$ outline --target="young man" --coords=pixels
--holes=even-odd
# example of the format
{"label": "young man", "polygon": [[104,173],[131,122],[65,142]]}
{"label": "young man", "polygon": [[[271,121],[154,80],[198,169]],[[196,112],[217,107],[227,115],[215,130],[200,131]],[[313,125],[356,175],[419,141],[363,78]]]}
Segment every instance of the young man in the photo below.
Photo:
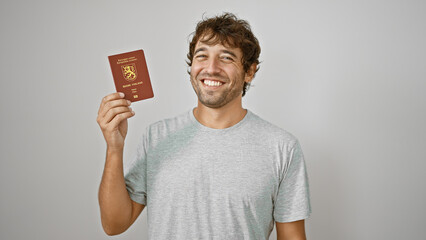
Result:
{"label": "young man", "polygon": [[141,138],[135,159],[127,171],[123,173],[123,156],[124,140],[127,133],[127,119],[134,115],[129,103],[118,93],[110,94],[102,100],[97,119],[107,143],[107,153],[105,167],[99,191],[99,198],[102,224],[107,235],[121,234],[133,223],[147,205],[149,239],[269,239],[275,221],[278,239],[305,239],[304,221],[311,213],[308,182],[303,154],[298,140],[291,134],[267,122],[248,110],[242,108],[242,99],[258,68],[260,47],[247,22],[227,13],[199,22],[189,48],[188,59],[191,83],[198,97],[197,107],[179,116],[151,124]]}

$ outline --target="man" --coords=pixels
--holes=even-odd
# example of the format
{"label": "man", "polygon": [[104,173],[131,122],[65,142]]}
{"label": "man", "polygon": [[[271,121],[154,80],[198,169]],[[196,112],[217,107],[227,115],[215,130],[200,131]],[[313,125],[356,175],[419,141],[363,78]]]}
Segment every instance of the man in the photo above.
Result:
{"label": "man", "polygon": [[198,98],[197,107],[182,115],[151,124],[141,138],[135,158],[127,171],[123,174],[123,156],[124,140],[127,133],[127,119],[135,115],[128,103],[119,93],[110,94],[102,100],[97,119],[107,143],[107,153],[105,167],[99,191],[102,226],[108,235],[120,234],[129,228],[147,205],[149,239],[269,239],[275,221],[278,239],[305,239],[304,221],[310,214],[309,189],[303,154],[298,141],[293,135],[267,122],[248,110],[242,108],[242,99],[258,68],[260,49],[258,42],[246,21],[237,19],[234,15],[226,13],[220,16],[203,20],[198,25],[189,47],[188,60],[190,79]]}

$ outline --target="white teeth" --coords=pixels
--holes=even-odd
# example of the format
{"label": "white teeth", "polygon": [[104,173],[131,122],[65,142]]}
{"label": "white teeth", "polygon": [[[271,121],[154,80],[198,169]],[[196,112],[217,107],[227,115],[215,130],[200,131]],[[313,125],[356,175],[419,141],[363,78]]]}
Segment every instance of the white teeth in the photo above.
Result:
{"label": "white teeth", "polygon": [[204,84],[208,86],[219,86],[223,84],[222,82],[209,80],[204,80]]}

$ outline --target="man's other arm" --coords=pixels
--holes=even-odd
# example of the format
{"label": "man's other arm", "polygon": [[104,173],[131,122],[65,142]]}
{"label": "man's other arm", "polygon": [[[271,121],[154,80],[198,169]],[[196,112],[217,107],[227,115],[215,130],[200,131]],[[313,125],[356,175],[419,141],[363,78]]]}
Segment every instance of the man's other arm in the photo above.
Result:
{"label": "man's other arm", "polygon": [[282,222],[276,222],[276,224],[277,240],[306,240],[306,238],[304,220],[299,220],[299,221],[280,223]]}

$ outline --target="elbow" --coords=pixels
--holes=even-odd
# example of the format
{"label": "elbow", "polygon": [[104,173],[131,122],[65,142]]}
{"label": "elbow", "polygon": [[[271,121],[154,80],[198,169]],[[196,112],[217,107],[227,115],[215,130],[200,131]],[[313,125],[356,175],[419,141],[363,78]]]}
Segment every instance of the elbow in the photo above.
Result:
{"label": "elbow", "polygon": [[107,235],[109,236],[113,236],[121,234],[121,232],[117,232],[106,230],[104,230]]}
{"label": "elbow", "polygon": [[107,221],[102,221],[102,226],[105,233],[109,236],[113,236],[118,235],[126,231],[128,227],[124,227],[126,226],[110,223],[105,222]]}
{"label": "elbow", "polygon": [[105,233],[109,236],[113,236],[118,235],[124,232],[125,230],[120,229],[116,228],[112,228],[107,226],[103,226],[103,229]]}
{"label": "elbow", "polygon": [[107,229],[104,229],[104,232],[109,236],[114,236],[120,234]]}

